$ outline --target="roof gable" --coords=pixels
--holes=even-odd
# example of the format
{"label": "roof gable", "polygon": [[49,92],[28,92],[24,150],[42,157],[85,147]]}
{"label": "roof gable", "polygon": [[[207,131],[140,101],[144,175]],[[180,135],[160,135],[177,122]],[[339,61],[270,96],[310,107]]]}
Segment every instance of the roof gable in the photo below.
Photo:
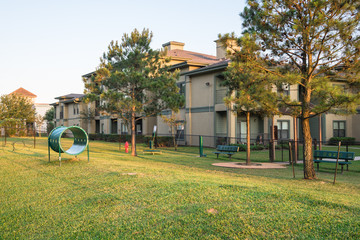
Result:
{"label": "roof gable", "polygon": [[20,88],[10,93],[11,94],[9,95],[14,94],[30,98],[35,98],[38,96],[21,87]]}

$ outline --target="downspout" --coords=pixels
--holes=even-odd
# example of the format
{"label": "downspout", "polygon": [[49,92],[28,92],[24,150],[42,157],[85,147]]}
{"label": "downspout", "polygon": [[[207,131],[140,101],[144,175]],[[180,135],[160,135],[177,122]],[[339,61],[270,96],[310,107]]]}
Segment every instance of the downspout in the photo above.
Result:
{"label": "downspout", "polygon": [[[192,146],[192,113],[191,115],[192,107],[192,84],[191,77],[185,76],[185,78],[188,77],[189,79],[188,84],[189,82],[189,134],[190,138],[189,141],[189,145]],[[186,83],[186,78],[185,81]]]}

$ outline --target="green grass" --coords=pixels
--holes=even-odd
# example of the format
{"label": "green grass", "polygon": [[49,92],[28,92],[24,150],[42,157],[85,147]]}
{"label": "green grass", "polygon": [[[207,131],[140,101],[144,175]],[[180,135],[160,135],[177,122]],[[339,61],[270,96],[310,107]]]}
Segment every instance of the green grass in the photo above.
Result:
{"label": "green grass", "polygon": [[[84,152],[77,161],[64,153],[62,166],[59,167],[56,153],[51,152],[51,163],[48,162],[46,138],[38,139],[36,150],[31,145],[29,138],[25,145],[16,143],[14,152],[11,143],[0,147],[0,239],[195,239],[360,239],[360,162],[353,162],[348,173],[338,174],[336,186],[332,184],[334,164],[321,164],[318,180],[310,181],[302,179],[302,165],[296,166],[296,178],[292,179],[292,169],[237,169],[214,167],[210,163],[230,161],[224,156],[217,159],[212,149],[205,149],[206,158],[198,158],[198,148],[182,147],[176,152],[171,149],[163,149],[163,155],[142,155],[142,145],[138,146],[139,157],[134,157],[118,151],[118,143],[90,142],[90,164]],[[251,154],[253,162],[267,160],[267,152],[255,152]],[[245,161],[245,153],[237,153],[231,161]]]}

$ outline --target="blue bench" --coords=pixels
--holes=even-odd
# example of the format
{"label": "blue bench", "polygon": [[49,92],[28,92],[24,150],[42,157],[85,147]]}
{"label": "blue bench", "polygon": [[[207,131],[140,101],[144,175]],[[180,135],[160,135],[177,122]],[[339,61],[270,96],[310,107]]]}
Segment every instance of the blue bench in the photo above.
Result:
{"label": "blue bench", "polygon": [[[313,154],[314,158],[313,162],[317,164],[317,171],[319,171],[319,164],[322,163],[336,163],[336,161],[328,160],[323,160],[324,158],[327,159],[337,159],[338,153],[337,151],[329,151],[319,150],[315,150]],[[339,160],[343,160],[338,162],[338,163],[341,167],[341,173],[343,173],[343,166],[346,165],[347,167],[347,172],[348,170],[348,166],[352,163],[348,161],[350,160],[354,160],[355,158],[355,153],[353,152],[339,152]]]}
{"label": "blue bench", "polygon": [[218,145],[216,149],[216,152],[212,152],[215,153],[217,156],[218,159],[219,154],[227,154],[231,160],[231,156],[237,152],[238,152],[239,148],[238,146],[219,145]]}

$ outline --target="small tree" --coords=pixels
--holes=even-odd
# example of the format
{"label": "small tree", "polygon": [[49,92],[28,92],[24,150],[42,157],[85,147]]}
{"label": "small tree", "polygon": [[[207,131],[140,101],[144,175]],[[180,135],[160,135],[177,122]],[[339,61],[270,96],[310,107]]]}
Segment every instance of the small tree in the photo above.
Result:
{"label": "small tree", "polygon": [[[248,5],[241,15],[244,19],[243,24],[245,31],[256,36],[256,42],[260,49],[264,51],[264,55],[269,61],[287,65],[290,71],[284,72],[282,67],[277,71],[266,67],[267,72],[277,75],[280,83],[298,84],[299,88],[299,100],[293,100],[283,97],[282,102],[289,109],[291,115],[300,116],[304,141],[304,179],[311,179],[316,178],[312,157],[312,138],[310,132],[310,118],[334,109],[337,113],[354,112],[360,97],[358,90],[360,83],[360,65],[359,60],[360,38],[359,34],[360,24],[360,2],[356,0],[343,1],[339,0],[330,1],[308,0],[281,1],[247,0]],[[333,86],[335,81],[339,86]],[[259,68],[264,68],[259,63]]]}
{"label": "small tree", "polygon": [[150,45],[152,38],[152,34],[149,30],[145,29],[140,33],[136,28],[131,34],[124,34],[121,43],[112,41],[108,48],[108,52],[103,55],[100,65],[94,76],[89,79],[84,79],[87,97],[87,99],[96,100],[102,99],[101,109],[106,112],[121,118],[130,123],[131,129],[132,156],[136,156],[135,138],[136,134],[135,127],[138,120],[151,116],[155,116],[163,110],[167,109],[178,110],[179,106],[184,102],[183,96],[178,94],[179,88],[175,85],[179,75],[177,71],[170,72],[166,64],[170,59],[165,59],[165,52],[151,49]]}
{"label": "small tree", "polygon": [[80,111],[80,114],[81,118],[84,122],[85,126],[85,129],[88,133],[88,126],[91,121],[95,119],[95,114],[96,116],[95,111],[96,113],[95,109],[88,108],[84,108],[84,110]]}
{"label": "small tree", "polygon": [[4,128],[14,128],[10,133],[11,134],[15,133],[15,128],[21,126],[25,128],[27,124],[34,122],[35,118],[35,108],[32,102],[28,98],[15,94],[11,94],[7,95],[2,95],[0,98],[0,121],[3,121]]}
{"label": "small tree", "polygon": [[258,68],[258,64],[262,61],[261,64],[265,65],[265,63],[258,54],[253,54],[259,50],[257,45],[252,40],[252,36],[246,34],[243,38],[236,39],[234,34],[227,34],[222,37],[220,35],[221,42],[229,48],[228,55],[230,56],[231,62],[224,75],[225,79],[223,85],[228,87],[229,90],[227,96],[224,100],[226,105],[234,112],[238,115],[245,114],[246,118],[247,134],[247,152],[246,163],[248,166],[251,162],[250,157],[250,115],[254,114],[262,116],[266,115],[267,116],[278,113],[276,101],[277,101],[276,93],[272,91],[272,80],[267,72]]}
{"label": "small tree", "polygon": [[173,142],[175,149],[175,151],[177,151],[177,147],[176,134],[177,128],[181,125],[185,123],[181,121],[179,121],[179,118],[174,114],[173,114],[168,117],[164,115],[161,115],[162,120],[169,126],[171,133],[172,138],[173,136]]}
{"label": "small tree", "polygon": [[54,108],[50,108],[50,109],[46,111],[44,118],[46,120],[47,124],[47,133],[49,134],[54,127],[55,127],[54,120],[55,114],[55,110]]}

